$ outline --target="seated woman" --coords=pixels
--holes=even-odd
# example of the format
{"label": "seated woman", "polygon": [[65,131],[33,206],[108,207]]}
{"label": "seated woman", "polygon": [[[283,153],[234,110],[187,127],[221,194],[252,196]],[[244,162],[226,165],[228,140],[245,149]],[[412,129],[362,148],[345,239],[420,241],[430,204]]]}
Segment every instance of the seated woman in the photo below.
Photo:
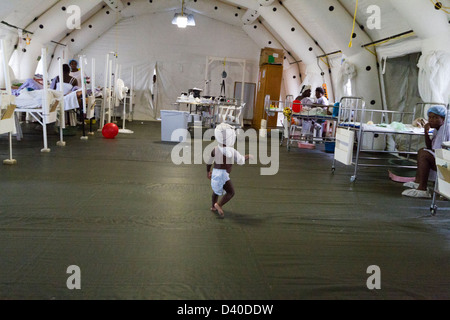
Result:
{"label": "seated woman", "polygon": [[[450,136],[450,125],[447,123],[446,127],[444,132],[444,124],[446,120],[447,109],[443,106],[432,106],[428,111],[428,123],[424,126],[425,140],[426,148],[420,149],[418,152],[416,177],[414,182],[408,182],[404,184],[405,187],[412,188],[402,192],[402,195],[410,197],[423,198],[431,198],[431,195],[427,188],[430,171],[431,170],[437,171],[435,160],[434,150],[442,148],[442,143],[449,140]],[[430,140],[429,133],[430,127],[434,129],[433,136]]]}
{"label": "seated woman", "polygon": [[313,102],[314,101],[310,99],[311,95],[311,86],[310,85],[304,86],[304,90],[300,93],[302,94],[295,99],[301,101],[301,104],[304,105],[311,105]]}
{"label": "seated woman", "polygon": [[74,59],[73,59],[69,61],[70,70],[70,74],[68,74],[76,79],[77,79],[78,85],[81,89],[83,79],[87,80],[86,81],[86,83],[89,83],[89,77],[86,76],[83,71],[83,75],[82,76],[81,71],[78,67],[78,61]]}

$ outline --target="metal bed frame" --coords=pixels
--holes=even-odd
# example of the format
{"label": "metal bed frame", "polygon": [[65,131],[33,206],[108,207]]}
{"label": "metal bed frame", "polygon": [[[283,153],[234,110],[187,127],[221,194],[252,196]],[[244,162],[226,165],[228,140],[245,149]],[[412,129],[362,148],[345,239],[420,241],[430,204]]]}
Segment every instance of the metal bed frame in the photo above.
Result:
{"label": "metal bed frame", "polygon": [[[409,168],[416,169],[418,166],[408,165],[399,165],[375,163],[369,163],[375,160],[382,160],[387,161],[392,159],[377,157],[361,157],[361,153],[376,153],[393,154],[398,153],[406,155],[406,159],[410,159],[410,155],[416,155],[418,151],[420,143],[423,143],[423,139],[417,139],[415,147],[413,149],[413,137],[423,136],[425,134],[409,131],[398,131],[394,130],[390,131],[371,128],[365,128],[364,124],[370,121],[386,126],[394,122],[408,123],[412,124],[416,118],[423,115],[427,106],[436,105],[447,105],[439,103],[419,103],[414,107],[412,111],[401,111],[379,110],[366,109],[364,100],[360,97],[344,97],[341,99],[338,119],[338,127],[355,131],[355,136],[357,145],[356,151],[353,155],[352,165],[354,165],[354,173],[349,180],[353,182],[357,179],[358,167],[386,167]],[[374,140],[372,140],[372,145],[368,148],[363,148],[364,136],[367,132],[376,135],[391,135],[400,137],[400,142],[402,138],[407,146],[406,150],[374,150]],[[332,173],[336,168],[335,163],[337,159],[333,158]],[[368,160],[368,162],[362,162],[362,160]],[[397,156],[396,160],[400,159]]]}
{"label": "metal bed frame", "polygon": [[[299,113],[293,113],[292,116],[299,119],[303,122],[304,121],[311,121],[316,122],[320,120],[327,121],[332,121],[333,123],[331,136],[319,137],[314,137],[314,132],[306,134],[295,135],[295,129],[291,130],[294,128],[299,128],[303,126],[301,124],[300,126],[289,124],[288,149],[289,152],[292,142],[308,141],[313,142],[327,142],[327,141],[331,142],[335,140],[336,129],[336,125],[338,118],[331,115],[319,115],[311,113],[313,107],[314,108],[320,107],[329,109],[329,108],[333,109],[335,105],[326,105],[310,104],[306,104],[302,107],[310,107],[312,109],[305,112]],[[294,131],[294,134],[291,132]]]}

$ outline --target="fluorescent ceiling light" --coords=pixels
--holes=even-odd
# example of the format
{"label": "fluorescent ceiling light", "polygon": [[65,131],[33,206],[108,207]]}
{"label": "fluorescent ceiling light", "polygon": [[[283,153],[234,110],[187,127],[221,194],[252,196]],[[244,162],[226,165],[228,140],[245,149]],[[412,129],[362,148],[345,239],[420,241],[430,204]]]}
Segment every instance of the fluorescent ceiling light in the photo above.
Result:
{"label": "fluorescent ceiling light", "polygon": [[195,26],[195,21],[193,15],[194,14],[185,14],[184,11],[184,0],[182,2],[182,4],[181,13],[175,13],[174,17],[172,21],[172,24],[176,24],[179,28],[185,28],[188,26]]}
{"label": "fluorescent ceiling light", "polygon": [[194,18],[192,14],[184,15],[186,14],[176,13],[172,21],[172,24],[174,24],[178,26],[180,28],[186,28],[186,26],[195,26],[195,22]]}

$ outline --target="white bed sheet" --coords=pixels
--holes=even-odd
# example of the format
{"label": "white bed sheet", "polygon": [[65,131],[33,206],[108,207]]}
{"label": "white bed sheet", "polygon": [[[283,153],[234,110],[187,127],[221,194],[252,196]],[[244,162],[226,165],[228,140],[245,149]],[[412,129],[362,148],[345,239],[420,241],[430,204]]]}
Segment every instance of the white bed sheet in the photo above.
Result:
{"label": "white bed sheet", "polygon": [[[18,109],[36,109],[42,107],[42,90],[36,90],[30,91],[22,90],[21,94],[15,98],[16,104]],[[74,91],[64,96],[64,107],[65,111],[79,108],[77,97],[77,91]],[[56,90],[52,90],[48,89],[50,99],[49,103],[50,107],[55,101],[61,101],[63,96],[61,92]]]}
{"label": "white bed sheet", "polygon": [[[413,125],[407,124],[405,126],[405,130],[400,131],[393,128],[389,125],[385,124],[382,125],[378,124],[363,124],[363,128],[364,132],[375,132],[395,134],[402,133],[422,135],[425,133],[423,128],[414,127]],[[345,127],[355,128],[360,129],[360,122],[343,122],[339,125]],[[429,133],[433,133],[433,129],[430,129]]]}
{"label": "white bed sheet", "polygon": [[[415,127],[411,125],[405,125],[405,130],[397,130],[393,128],[389,125],[363,124],[363,130],[366,132],[372,132],[393,133],[391,134],[400,133],[407,133],[416,134],[421,135],[419,134],[424,134],[424,129],[422,128]],[[434,130],[430,130],[430,134],[432,131]]]}

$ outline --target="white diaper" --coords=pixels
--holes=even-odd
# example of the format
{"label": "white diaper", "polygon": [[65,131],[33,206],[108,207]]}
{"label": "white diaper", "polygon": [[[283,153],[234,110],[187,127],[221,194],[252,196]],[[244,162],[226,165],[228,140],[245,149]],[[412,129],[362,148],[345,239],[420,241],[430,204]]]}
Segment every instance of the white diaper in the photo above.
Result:
{"label": "white diaper", "polygon": [[215,194],[220,196],[226,193],[222,186],[224,186],[226,182],[230,180],[229,173],[225,170],[227,169],[216,169],[214,168],[212,172],[211,181],[211,187]]}

